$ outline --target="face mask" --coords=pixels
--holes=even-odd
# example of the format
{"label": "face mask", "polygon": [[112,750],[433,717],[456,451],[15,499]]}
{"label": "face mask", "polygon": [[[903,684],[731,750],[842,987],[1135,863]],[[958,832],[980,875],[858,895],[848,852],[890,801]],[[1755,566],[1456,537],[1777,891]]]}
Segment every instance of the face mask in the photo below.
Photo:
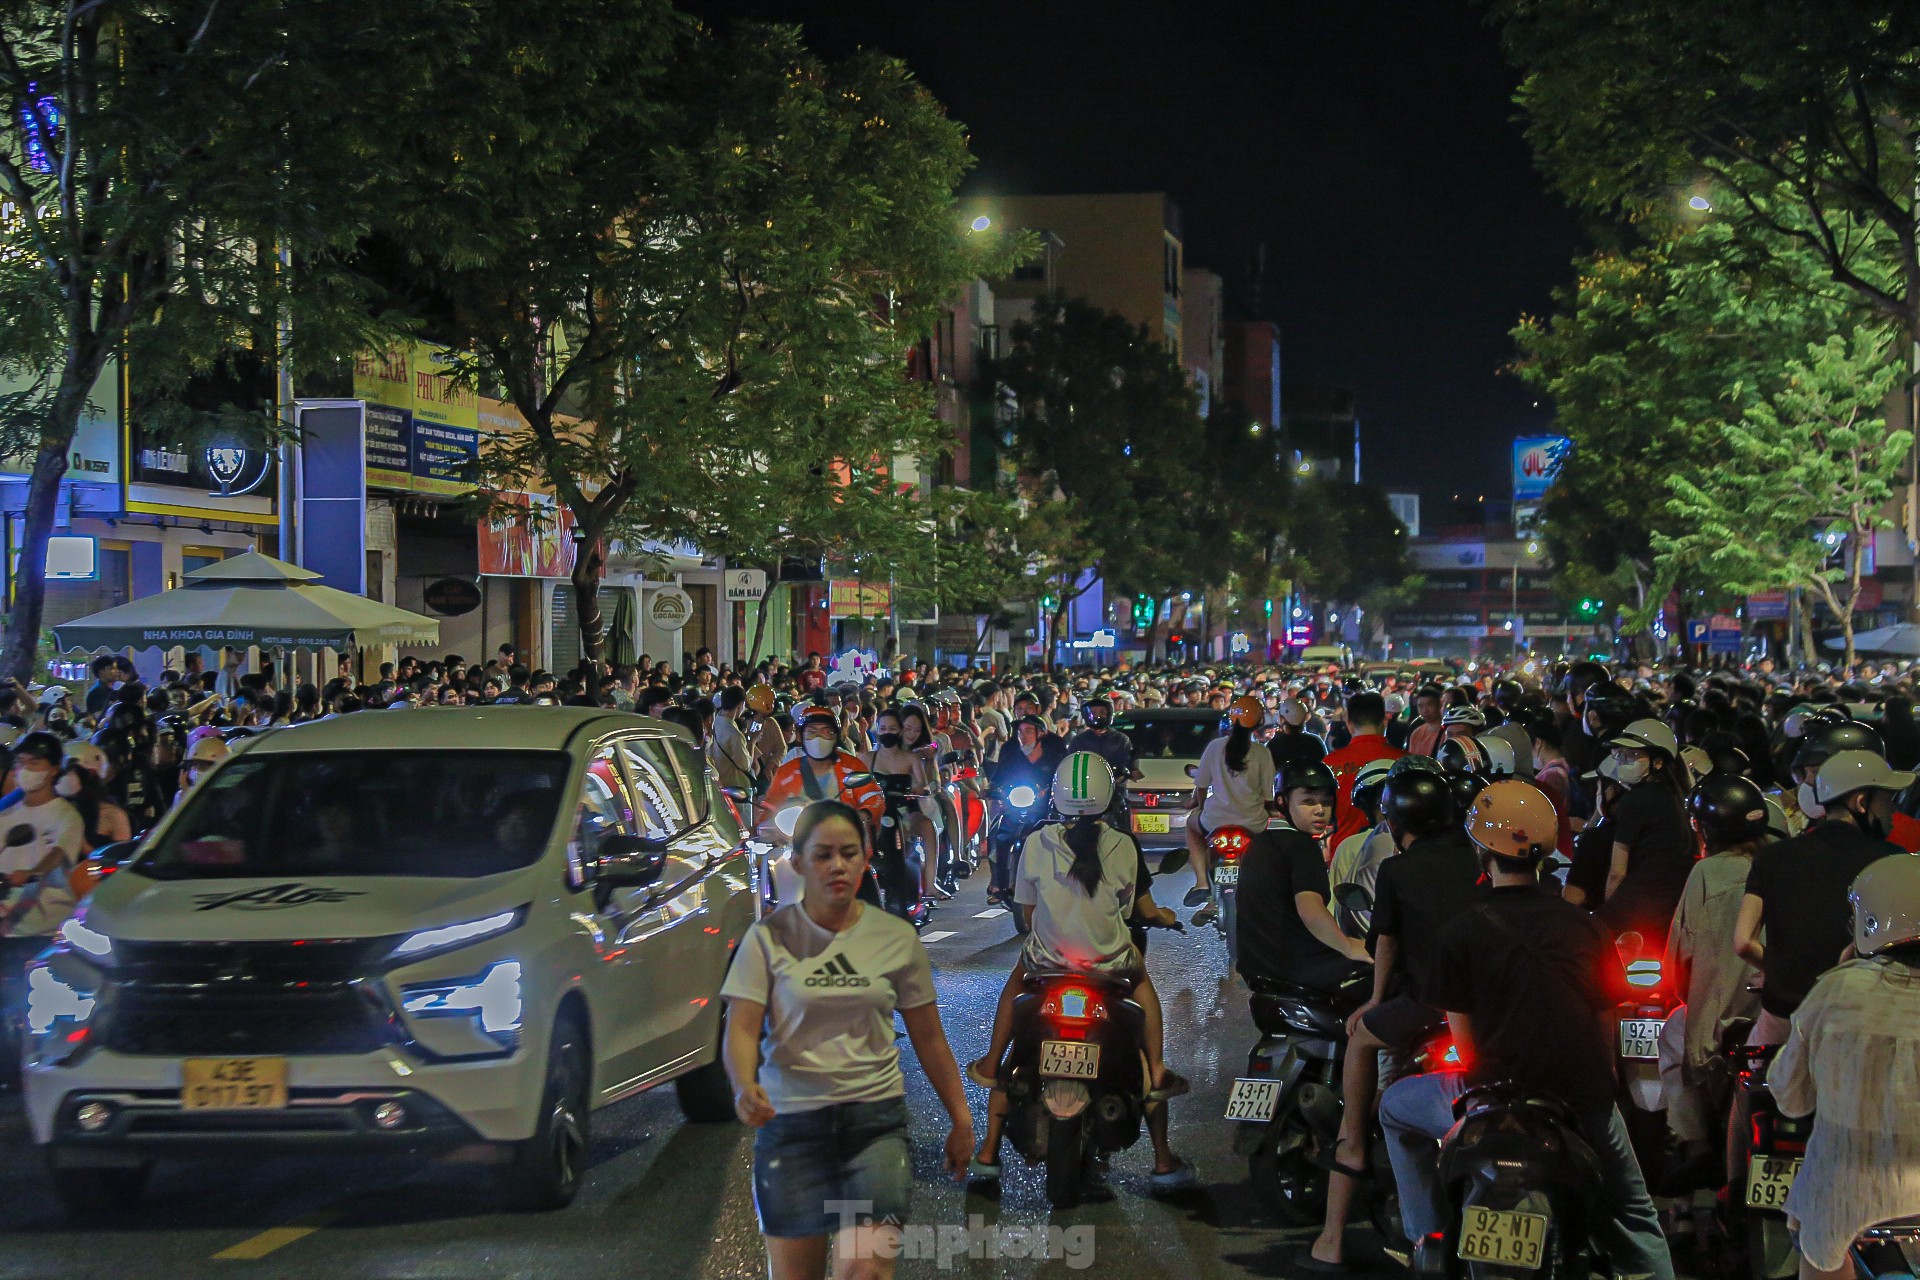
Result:
{"label": "face mask", "polygon": [[887,749],[894,749],[900,746],[902,739],[902,735],[896,731],[891,733],[881,733],[876,736],[880,747]]}
{"label": "face mask", "polygon": [[824,760],[832,758],[836,754],[837,744],[834,740],[815,737],[807,737],[802,744],[806,755],[815,760]]}
{"label": "face mask", "polygon": [[1826,808],[1817,802],[1813,786],[1807,783],[1801,783],[1797,790],[1797,802],[1802,813],[1811,821],[1818,821],[1826,815]]}
{"label": "face mask", "polygon": [[1616,780],[1628,787],[1634,787],[1645,781],[1650,776],[1651,768],[1650,763],[1642,758],[1620,763],[1616,767]]}
{"label": "face mask", "polygon": [[56,781],[54,787],[55,794],[64,798],[71,798],[78,795],[81,790],[80,778],[71,773],[63,773]]}
{"label": "face mask", "polygon": [[22,790],[33,791],[45,788],[52,779],[52,771],[43,768],[17,770],[17,780]]}

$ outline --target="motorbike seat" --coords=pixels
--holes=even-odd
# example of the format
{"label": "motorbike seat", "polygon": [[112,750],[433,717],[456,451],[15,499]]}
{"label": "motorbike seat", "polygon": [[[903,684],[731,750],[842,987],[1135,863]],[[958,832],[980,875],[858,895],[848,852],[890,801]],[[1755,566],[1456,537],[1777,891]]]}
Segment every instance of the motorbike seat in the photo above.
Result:
{"label": "motorbike seat", "polygon": [[1456,1120],[1475,1112],[1493,1106],[1524,1107],[1548,1111],[1562,1124],[1579,1131],[1579,1121],[1571,1107],[1560,1099],[1523,1087],[1512,1081],[1500,1080],[1468,1089],[1455,1100],[1453,1107]]}
{"label": "motorbike seat", "polygon": [[1025,986],[1029,989],[1037,989],[1058,981],[1073,981],[1103,988],[1107,993],[1130,997],[1135,984],[1127,978],[1101,973],[1064,969],[1029,971],[1025,976]]}
{"label": "motorbike seat", "polygon": [[1264,1034],[1280,1034],[1289,1030],[1306,1032],[1329,1038],[1343,1038],[1345,1019],[1336,996],[1324,990],[1275,981],[1263,981],[1254,988],[1251,1000],[1251,1011],[1257,1028]]}

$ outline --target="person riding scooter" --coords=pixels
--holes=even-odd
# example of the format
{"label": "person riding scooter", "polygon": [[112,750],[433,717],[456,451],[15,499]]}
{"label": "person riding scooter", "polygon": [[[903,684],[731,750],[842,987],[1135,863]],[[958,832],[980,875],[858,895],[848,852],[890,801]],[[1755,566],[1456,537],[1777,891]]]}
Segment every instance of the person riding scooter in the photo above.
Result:
{"label": "person riding scooter", "polygon": [[1315,761],[1289,763],[1278,780],[1282,822],[1267,830],[1254,832],[1252,847],[1243,858],[1238,895],[1238,968],[1254,989],[1283,983],[1331,993],[1357,983],[1372,960],[1363,941],[1343,935],[1328,905],[1331,891],[1321,839],[1333,828],[1338,783],[1328,766]]}

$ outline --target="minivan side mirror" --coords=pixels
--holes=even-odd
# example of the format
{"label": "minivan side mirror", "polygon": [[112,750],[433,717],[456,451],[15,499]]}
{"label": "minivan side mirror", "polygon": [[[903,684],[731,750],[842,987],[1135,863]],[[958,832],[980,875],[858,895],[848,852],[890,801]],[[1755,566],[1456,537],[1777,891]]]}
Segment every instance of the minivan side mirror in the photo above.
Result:
{"label": "minivan side mirror", "polygon": [[103,866],[116,868],[130,861],[139,848],[140,842],[137,838],[125,841],[115,842],[99,848],[90,856]]}
{"label": "minivan side mirror", "polygon": [[602,888],[640,888],[654,883],[662,874],[669,845],[667,840],[613,833],[603,839],[595,862],[594,882]]}

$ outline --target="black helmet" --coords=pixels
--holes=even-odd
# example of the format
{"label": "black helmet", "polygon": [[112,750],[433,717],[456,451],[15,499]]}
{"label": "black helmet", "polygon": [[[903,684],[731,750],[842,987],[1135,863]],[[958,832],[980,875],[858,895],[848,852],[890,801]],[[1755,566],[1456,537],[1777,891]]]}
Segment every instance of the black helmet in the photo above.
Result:
{"label": "black helmet", "polygon": [[1492,690],[1493,703],[1504,712],[1510,714],[1517,710],[1524,697],[1524,690],[1519,681],[1509,678],[1495,680]]}
{"label": "black helmet", "polygon": [[1870,726],[1857,721],[1842,720],[1837,722],[1818,722],[1806,729],[1791,762],[1792,769],[1816,768],[1838,752],[1848,750],[1865,750],[1881,756],[1885,755],[1884,741],[1880,733]]}
{"label": "black helmet", "polygon": [[1457,813],[1464,815],[1469,812],[1474,801],[1491,780],[1484,775],[1475,773],[1448,774],[1447,784],[1452,794]]}
{"label": "black helmet", "polygon": [[1290,760],[1281,766],[1276,793],[1283,797],[1292,791],[1303,789],[1327,791],[1338,795],[1338,783],[1332,770],[1320,760]]}
{"label": "black helmet", "polygon": [[1437,777],[1444,775],[1444,769],[1432,757],[1408,753],[1396,759],[1390,768],[1388,776],[1389,782],[1411,773],[1426,773]]}
{"label": "black helmet", "polygon": [[1597,736],[1603,739],[1612,737],[1636,718],[1638,708],[1633,696],[1616,684],[1600,683],[1587,688],[1582,712],[1596,714],[1602,722]]}
{"label": "black helmet", "polygon": [[1324,741],[1316,734],[1302,732],[1276,736],[1267,746],[1273,755],[1277,766],[1283,774],[1292,766],[1318,763],[1325,758],[1327,753]]}
{"label": "black helmet", "polygon": [[1415,768],[1389,777],[1381,801],[1380,814],[1397,837],[1425,838],[1443,833],[1455,819],[1454,799],[1449,780],[1435,772]]}
{"label": "black helmet", "polygon": [[1751,781],[1736,775],[1711,773],[1696,786],[1686,801],[1689,815],[1713,852],[1743,842],[1767,839],[1768,817],[1763,795]]}
{"label": "black helmet", "polygon": [[1458,774],[1483,773],[1487,771],[1488,763],[1485,751],[1475,739],[1454,737],[1443,740],[1435,752],[1435,760],[1446,774]]}

